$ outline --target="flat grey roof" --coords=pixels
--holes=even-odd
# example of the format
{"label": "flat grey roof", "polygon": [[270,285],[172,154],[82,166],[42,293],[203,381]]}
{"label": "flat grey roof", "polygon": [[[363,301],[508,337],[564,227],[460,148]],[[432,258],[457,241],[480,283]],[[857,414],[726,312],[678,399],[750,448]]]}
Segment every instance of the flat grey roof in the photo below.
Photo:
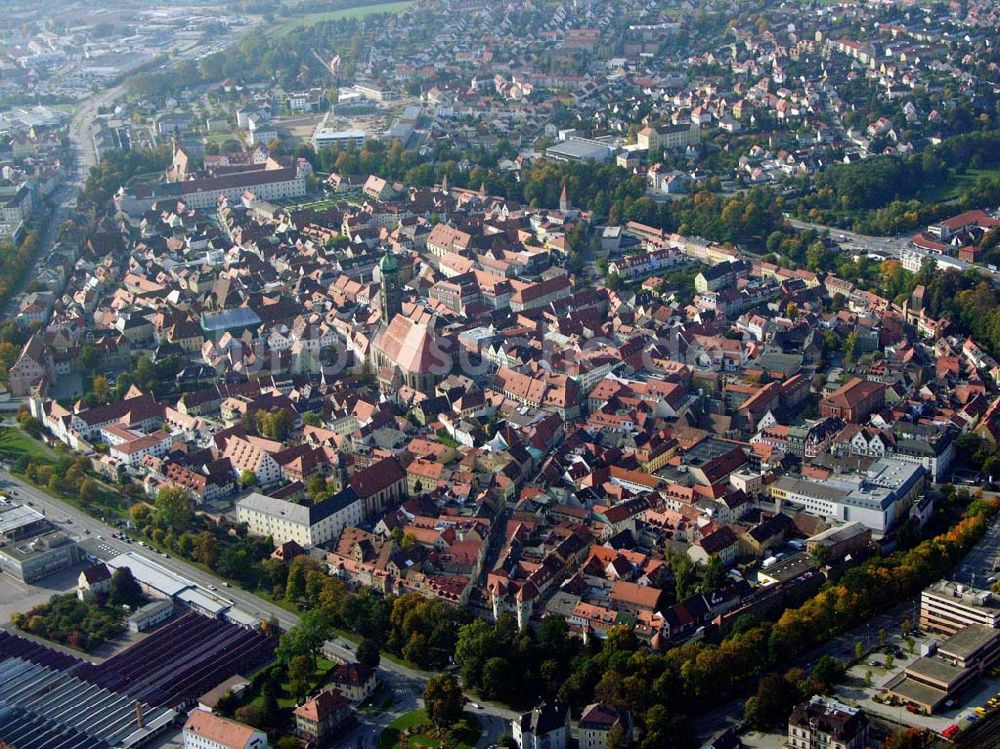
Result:
{"label": "flat grey roof", "polygon": [[950,685],[964,673],[964,669],[952,665],[938,658],[931,656],[925,656],[918,659],[904,669],[907,674],[914,674],[945,683]]}
{"label": "flat grey roof", "polygon": [[32,508],[27,506],[8,502],[0,502],[0,535],[4,535],[24,526],[43,520],[44,516],[40,513]]}
{"label": "flat grey roof", "polygon": [[1000,630],[979,624],[970,624],[957,632],[938,646],[938,652],[951,655],[957,658],[964,659],[973,654],[987,644],[1000,638]]}
{"label": "flat grey roof", "polygon": [[910,678],[905,678],[890,690],[895,694],[917,704],[933,707],[939,704],[947,698],[947,692],[927,685]]}
{"label": "flat grey roof", "polygon": [[611,150],[608,146],[575,139],[568,139],[546,148],[546,153],[569,158],[600,160],[610,158]]}
{"label": "flat grey roof", "polygon": [[108,560],[107,564],[115,569],[123,567],[128,567],[137,581],[171,597],[192,586],[193,582],[177,575],[163,567],[132,552],[128,552]]}
{"label": "flat grey roof", "polygon": [[843,502],[849,493],[847,490],[816,481],[785,475],[775,482],[775,486],[790,492],[835,502]]}

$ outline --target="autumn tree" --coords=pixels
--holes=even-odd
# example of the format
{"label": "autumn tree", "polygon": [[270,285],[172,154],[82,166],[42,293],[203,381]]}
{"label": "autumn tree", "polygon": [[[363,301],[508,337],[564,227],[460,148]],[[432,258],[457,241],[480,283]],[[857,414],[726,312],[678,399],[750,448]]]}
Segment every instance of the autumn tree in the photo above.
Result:
{"label": "autumn tree", "polygon": [[449,729],[456,725],[462,716],[462,693],[458,683],[454,676],[448,673],[433,675],[428,681],[423,696],[426,712],[432,724],[439,729]]}

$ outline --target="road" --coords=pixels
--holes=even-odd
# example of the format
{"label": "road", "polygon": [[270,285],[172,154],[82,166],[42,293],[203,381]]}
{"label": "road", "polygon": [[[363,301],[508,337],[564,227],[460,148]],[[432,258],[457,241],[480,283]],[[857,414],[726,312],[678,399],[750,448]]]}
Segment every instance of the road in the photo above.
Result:
{"label": "road", "polygon": [[[854,660],[854,643],[861,642],[867,652],[878,648],[878,632],[883,629],[888,633],[900,630],[903,622],[909,620],[910,626],[917,626],[919,618],[919,598],[915,597],[895,606],[884,612],[815,648],[788,666],[795,666],[809,670],[821,656],[828,655],[836,658],[846,664]],[[1000,517],[998,517],[980,540],[966,555],[954,574],[953,580],[970,582],[973,578],[983,584],[992,571],[993,562],[1000,554]],[[739,698],[716,709],[706,712],[691,720],[696,733],[700,738],[706,738],[726,728],[739,725],[742,720],[744,699]]]}
{"label": "road", "polygon": [[230,599],[242,609],[263,619],[275,617],[284,629],[299,622],[296,615],[248,592],[234,587],[224,588],[220,585],[220,579],[172,556],[166,557],[153,550],[112,538],[119,530],[74,507],[58,500],[14,476],[5,470],[0,470],[0,478],[9,488],[12,484],[16,491],[15,500],[30,502],[37,509],[44,512],[48,520],[70,535],[79,539],[100,537],[104,544],[121,553],[131,552],[144,557],[207,588],[211,585],[218,586],[220,595]]}
{"label": "road", "polygon": [[910,246],[910,237],[905,235],[893,237],[884,237],[864,235],[841,229],[824,225],[801,221],[790,217],[785,217],[789,224],[798,229],[812,229],[818,232],[828,231],[831,237],[838,241],[842,246],[850,248],[867,248],[886,251],[897,256],[903,250]]}
{"label": "road", "polygon": [[[845,250],[870,250],[881,251],[896,258],[900,257],[904,250],[913,249],[909,235],[889,236],[873,236],[860,234],[835,227],[801,221],[786,215],[786,221],[793,227],[801,230],[812,229],[819,232],[828,231],[830,235]],[[946,259],[948,266],[962,272],[971,268],[981,274],[995,280],[1000,281],[1000,272],[995,272],[982,265],[969,263],[950,256],[941,256],[918,249],[927,258],[936,261],[940,258]]]}
{"label": "road", "polygon": [[[77,539],[99,539],[102,544],[119,553],[131,552],[148,559],[206,588],[217,587],[217,595],[233,601],[239,608],[264,620],[274,617],[285,630],[298,623],[299,616],[238,587],[224,587],[221,579],[173,556],[166,556],[149,548],[112,538],[119,530],[45,493],[0,468],[0,481],[8,490],[15,489],[14,500],[30,503],[36,510],[43,511],[49,521]],[[376,737],[395,718],[420,706],[417,700],[432,674],[405,666],[383,657],[380,666],[380,676],[394,695],[393,708],[381,713],[361,713],[365,721],[350,735],[353,741],[368,736]],[[478,746],[485,747],[495,743],[503,733],[509,733],[510,720],[517,713],[502,707],[482,703],[477,709],[471,696],[467,710],[478,717],[484,733]],[[346,661],[351,661],[355,658],[353,644],[341,638],[333,638],[332,652]],[[375,743],[345,743],[340,746],[367,749]]]}

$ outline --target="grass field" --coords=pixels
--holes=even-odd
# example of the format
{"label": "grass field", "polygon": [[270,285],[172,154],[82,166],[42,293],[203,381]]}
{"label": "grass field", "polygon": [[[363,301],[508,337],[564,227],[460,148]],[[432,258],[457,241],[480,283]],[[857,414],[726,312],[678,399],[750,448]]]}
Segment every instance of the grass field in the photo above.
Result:
{"label": "grass field", "polygon": [[[464,721],[453,729],[450,739],[443,741],[423,733],[411,734],[408,738],[408,747],[437,747],[442,745],[458,749],[471,749],[478,741],[481,731],[475,719],[467,717]],[[379,742],[379,749],[399,749],[402,732],[413,727],[427,724],[428,720],[425,711],[418,710],[403,715],[393,721],[380,737]]]}
{"label": "grass field", "polygon": [[0,427],[0,457],[16,461],[23,456],[33,459],[49,461],[54,460],[57,456],[55,452],[43,443],[30,437],[19,429],[10,427]]}
{"label": "grass field", "polygon": [[922,190],[919,197],[924,201],[939,202],[958,198],[963,191],[973,186],[980,177],[1000,178],[1000,169],[968,169],[965,174],[953,175],[945,184],[933,186]]}
{"label": "grass field", "polygon": [[235,141],[239,142],[238,136],[229,132],[209,132],[211,133],[206,133],[202,136],[205,142],[222,146],[221,145],[228,141]]}
{"label": "grass field", "polygon": [[[0,457],[15,462],[24,457],[39,464],[55,464],[61,455],[41,441],[34,439],[19,429],[8,427],[0,427]],[[60,494],[59,498],[96,517],[106,520],[114,518],[126,518],[128,510],[128,502],[119,490],[99,479],[94,479],[97,486],[97,494],[93,501],[86,504],[74,494]],[[15,471],[16,475],[50,494],[47,487],[34,483],[24,475]]]}
{"label": "grass field", "polygon": [[412,4],[412,0],[397,2],[380,3],[332,11],[308,14],[286,20],[276,28],[281,33],[287,33],[297,28],[308,26],[322,22],[333,21],[348,18],[363,18],[367,16],[383,13],[398,13]]}
{"label": "grass field", "polygon": [[[325,680],[327,673],[335,666],[332,662],[319,656],[316,660],[316,668],[310,678],[310,682],[312,686],[311,693],[315,691]],[[289,688],[288,679],[279,686],[278,703],[280,709],[290,711],[296,707],[297,703]],[[259,690],[249,703],[259,707],[263,707],[263,697]]]}

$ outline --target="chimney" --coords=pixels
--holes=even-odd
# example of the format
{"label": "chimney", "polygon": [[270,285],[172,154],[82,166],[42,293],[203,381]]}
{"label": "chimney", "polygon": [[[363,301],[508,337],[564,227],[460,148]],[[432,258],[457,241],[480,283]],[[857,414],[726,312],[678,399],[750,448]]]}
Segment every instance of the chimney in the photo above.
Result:
{"label": "chimney", "polygon": [[135,701],[135,708],[136,720],[137,728],[141,729],[144,728],[144,715],[143,704],[139,701]]}

